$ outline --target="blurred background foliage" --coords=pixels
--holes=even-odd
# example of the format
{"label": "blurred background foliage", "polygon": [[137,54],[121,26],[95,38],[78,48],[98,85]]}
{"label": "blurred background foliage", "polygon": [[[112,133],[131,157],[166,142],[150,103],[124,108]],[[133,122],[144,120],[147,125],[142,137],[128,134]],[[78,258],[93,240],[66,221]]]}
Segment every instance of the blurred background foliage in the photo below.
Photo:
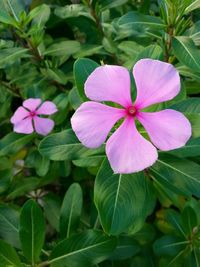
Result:
{"label": "blurred background foliage", "polygon": [[[91,266],[108,267],[142,267],[151,266],[168,267],[200,267],[200,261],[200,138],[200,21],[200,0],[80,0],[0,0],[0,169],[0,266],[20,266],[87,267]],[[159,59],[173,64],[179,71],[182,81],[181,93],[174,100],[151,107],[154,111],[169,107],[183,112],[189,119],[193,127],[193,136],[186,146],[168,153],[160,152],[160,157],[156,164],[144,172],[128,175],[114,175],[105,157],[104,147],[94,150],[86,149],[80,144],[70,128],[70,118],[76,108],[87,99],[84,93],[84,83],[89,74],[100,64],[109,64],[122,65],[131,70],[135,63],[142,58]],[[44,138],[35,134],[27,135],[13,133],[10,117],[23,100],[30,97],[53,101],[60,111],[52,117],[56,125],[52,134]],[[133,96],[135,86],[133,81]]]}

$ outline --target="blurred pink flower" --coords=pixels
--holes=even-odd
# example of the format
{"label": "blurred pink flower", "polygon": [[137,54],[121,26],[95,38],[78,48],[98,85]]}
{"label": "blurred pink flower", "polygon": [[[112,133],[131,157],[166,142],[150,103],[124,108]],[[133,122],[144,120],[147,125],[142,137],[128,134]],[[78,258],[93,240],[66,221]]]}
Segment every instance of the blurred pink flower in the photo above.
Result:
{"label": "blurred pink flower", "polygon": [[[109,138],[106,144],[106,153],[111,166],[115,173],[131,173],[140,171],[154,164],[158,157],[157,148],[164,151],[175,149],[185,145],[191,135],[191,125],[185,116],[181,113],[177,111],[169,109],[156,112],[143,112],[142,109],[154,104],[170,100],[176,96],[180,90],[180,78],[178,73],[174,67],[170,64],[156,60],[146,59],[142,59],[136,63],[133,69],[133,74],[137,89],[137,96],[134,104],[132,103],[131,94],[130,76],[128,71],[125,67],[108,65],[98,67],[89,76],[85,83],[85,92],[87,97],[92,100],[84,103],[77,109],[71,120],[72,127],[80,141],[88,148],[97,148],[103,144],[112,128],[118,120],[124,118],[124,120],[117,130]],[[135,118],[139,121],[147,131],[152,143],[145,139],[138,131],[135,124]],[[121,105],[124,109],[108,106],[94,101],[110,101]]]}
{"label": "blurred pink flower", "polygon": [[41,106],[41,99],[35,98],[36,99],[30,98],[23,102],[23,106],[19,107],[15,112],[11,119],[11,123],[14,124],[14,132],[27,134],[31,134],[34,130],[39,134],[43,135],[47,135],[53,129],[54,125],[54,121],[50,119],[46,118],[42,118],[38,115],[49,115],[53,114],[58,111],[57,110],[56,106],[53,102],[49,101],[45,101]]}

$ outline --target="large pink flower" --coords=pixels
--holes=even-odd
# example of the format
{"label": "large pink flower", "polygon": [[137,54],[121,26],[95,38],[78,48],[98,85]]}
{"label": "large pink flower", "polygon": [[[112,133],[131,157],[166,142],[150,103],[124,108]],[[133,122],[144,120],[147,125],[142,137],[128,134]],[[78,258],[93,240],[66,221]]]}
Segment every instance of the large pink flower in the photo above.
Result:
{"label": "large pink flower", "polygon": [[[136,63],[133,69],[133,74],[137,89],[137,96],[134,104],[132,103],[130,85],[130,76],[128,70],[123,67],[107,65],[96,68],[87,79],[85,85],[85,92],[87,97],[92,100],[84,103],[77,109],[71,120],[72,127],[80,141],[88,148],[96,148],[103,144],[112,128],[119,119],[124,118],[123,122],[117,130],[108,139],[106,145],[106,153],[111,166],[115,173],[131,173],[140,171],[152,165],[157,159],[158,155],[156,147],[161,150],[165,151],[175,149],[185,145],[191,134],[191,126],[188,120],[182,113],[169,109],[156,112],[143,112],[142,109],[154,104],[172,99],[180,92],[180,78],[178,73],[174,67],[170,64],[156,60],[146,59],[142,59]],[[136,119],[141,123],[148,133],[152,143],[145,139],[138,131],[135,124]],[[124,108],[116,108],[92,101],[112,101],[122,106]]]}
{"label": "large pink flower", "polygon": [[49,101],[45,101],[41,106],[41,99],[36,98],[36,99],[31,98],[24,101],[22,106],[17,109],[11,119],[11,123],[15,124],[14,125],[14,132],[28,134],[32,133],[34,130],[38,133],[42,135],[46,135],[53,129],[54,125],[54,121],[48,118],[43,118],[39,116],[42,115],[49,115],[53,114],[58,111],[57,110],[56,106],[53,102]]}

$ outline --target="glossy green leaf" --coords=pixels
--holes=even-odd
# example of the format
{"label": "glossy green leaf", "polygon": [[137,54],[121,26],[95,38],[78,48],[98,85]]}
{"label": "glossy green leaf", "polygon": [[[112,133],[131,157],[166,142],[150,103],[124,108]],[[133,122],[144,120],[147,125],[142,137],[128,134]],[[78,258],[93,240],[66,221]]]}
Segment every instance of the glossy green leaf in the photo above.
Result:
{"label": "glossy green leaf", "polygon": [[52,160],[68,160],[75,159],[80,156],[87,151],[89,150],[86,148],[81,144],[79,142],[73,131],[69,129],[70,130],[65,130],[59,133],[54,134],[50,135],[42,140],[39,146],[39,152],[44,156]]}
{"label": "glossy green leaf", "polygon": [[84,101],[85,100],[87,99],[85,95],[84,88],[84,84],[89,75],[99,66],[95,61],[85,58],[81,58],[77,60],[76,60],[74,64],[74,74],[76,85],[80,95]]}
{"label": "glossy green leaf", "polygon": [[150,28],[161,29],[165,28],[165,26],[161,19],[160,19],[157,17],[146,15],[140,14],[139,12],[133,11],[131,11],[121,17],[120,18],[118,22],[119,26],[125,27],[129,27],[131,26],[135,28],[135,30],[139,30],[141,28]]}
{"label": "glossy green leaf", "polygon": [[94,196],[95,204],[99,213],[100,220],[104,230],[106,232],[113,235],[117,235],[125,231],[137,232],[143,224],[145,217],[150,213],[152,208],[154,204],[154,196],[144,175],[143,172],[128,175],[114,174],[107,160],[103,162],[95,181]]}
{"label": "glossy green leaf", "polygon": [[185,146],[181,147],[181,148],[169,151],[170,154],[183,158],[187,157],[191,157],[200,156],[200,138],[193,138],[195,139],[190,139]]}
{"label": "glossy green leaf", "polygon": [[57,43],[55,42],[45,50],[44,55],[53,56],[68,56],[72,55],[78,51],[79,51],[80,47],[80,43],[76,41],[66,40],[68,41],[62,41]]}
{"label": "glossy green leaf", "polygon": [[82,190],[79,184],[75,183],[73,183],[69,188],[66,193],[64,197],[63,202],[61,207],[60,222],[60,234],[62,238],[68,238],[73,231],[76,230],[79,223],[82,209],[83,196],[82,195]]}
{"label": "glossy green leaf", "polygon": [[116,242],[115,238],[107,236],[100,231],[90,230],[79,234],[74,235],[67,239],[62,241],[55,247],[50,256],[49,262],[51,267],[69,267],[67,266],[74,267],[88,267],[98,263],[104,260],[109,257],[116,246]]}
{"label": "glossy green leaf", "polygon": [[32,200],[28,200],[24,205],[21,212],[20,219],[20,225],[19,232],[22,248],[24,255],[32,264],[33,265],[35,265],[39,258],[40,253],[43,246],[45,235],[45,223],[42,211],[36,202]]}
{"label": "glossy green leaf", "polygon": [[180,194],[182,194],[188,196],[194,195],[198,197],[200,197],[200,179],[199,175],[200,169],[200,165],[197,164],[191,161],[184,159],[177,158],[170,155],[164,154],[162,154],[157,162],[151,168],[152,173],[154,177],[156,177],[157,181],[165,186],[167,186],[172,190]]}
{"label": "glossy green leaf", "polygon": [[174,51],[175,56],[179,59],[180,62],[184,64],[191,69],[195,71],[200,72],[200,55],[199,50],[195,45],[191,38],[184,36],[177,36],[173,38],[172,46]]}
{"label": "glossy green leaf", "polygon": [[197,234],[198,230],[198,222],[197,217],[195,211],[190,207],[188,206],[184,208],[181,214],[181,216],[183,228],[185,232],[188,236]]}
{"label": "glossy green leaf", "polygon": [[0,240],[0,267],[5,267],[9,266],[16,267],[22,267],[22,265],[18,256],[14,248],[12,248],[9,244],[2,240]]}

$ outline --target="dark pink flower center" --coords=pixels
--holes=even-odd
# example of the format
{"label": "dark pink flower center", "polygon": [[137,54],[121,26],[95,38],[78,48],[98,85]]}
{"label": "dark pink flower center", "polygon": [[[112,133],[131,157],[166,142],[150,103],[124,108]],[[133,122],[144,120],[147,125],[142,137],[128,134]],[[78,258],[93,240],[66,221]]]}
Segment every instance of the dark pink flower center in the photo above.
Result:
{"label": "dark pink flower center", "polygon": [[36,111],[30,111],[29,116],[33,118],[34,117],[37,115]]}
{"label": "dark pink flower center", "polygon": [[133,106],[129,107],[128,106],[127,110],[126,110],[128,115],[131,116],[135,116],[137,113],[137,109]]}

